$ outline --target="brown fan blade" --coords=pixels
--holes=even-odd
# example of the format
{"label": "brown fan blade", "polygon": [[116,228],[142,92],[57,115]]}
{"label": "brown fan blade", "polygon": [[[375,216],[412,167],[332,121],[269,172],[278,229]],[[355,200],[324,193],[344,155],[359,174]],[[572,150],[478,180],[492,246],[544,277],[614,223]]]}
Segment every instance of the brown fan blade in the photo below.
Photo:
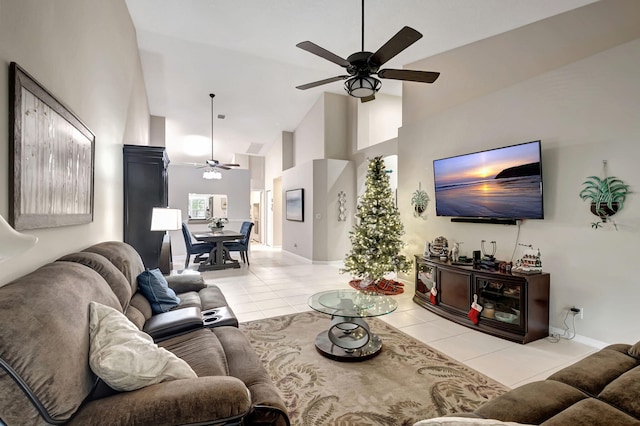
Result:
{"label": "brown fan blade", "polygon": [[239,164],[231,163],[230,163],[221,164],[224,166],[231,167],[240,167],[240,165]]}
{"label": "brown fan blade", "polygon": [[226,170],[230,170],[231,168],[224,165],[223,165],[217,164],[219,165],[213,166],[216,168]]}
{"label": "brown fan blade", "polygon": [[304,90],[322,85],[333,82],[341,80],[343,80],[349,77],[348,75],[346,76],[338,76],[318,81],[298,86],[296,86],[297,89]]}
{"label": "brown fan blade", "polygon": [[381,66],[421,38],[423,35],[411,27],[405,26],[373,54],[368,60],[378,66]]}
{"label": "brown fan blade", "polygon": [[436,81],[440,74],[439,72],[419,71],[411,70],[389,69],[379,70],[377,74],[381,78],[399,80],[419,82],[426,83],[432,83]]}
{"label": "brown fan blade", "polygon": [[361,102],[362,103],[363,103],[375,100],[375,94],[373,94],[367,97],[360,98]]}
{"label": "brown fan blade", "polygon": [[332,62],[342,67],[349,67],[350,63],[346,60],[331,52],[319,46],[312,42],[308,41],[304,41],[297,44],[296,46],[304,50],[314,54]]}

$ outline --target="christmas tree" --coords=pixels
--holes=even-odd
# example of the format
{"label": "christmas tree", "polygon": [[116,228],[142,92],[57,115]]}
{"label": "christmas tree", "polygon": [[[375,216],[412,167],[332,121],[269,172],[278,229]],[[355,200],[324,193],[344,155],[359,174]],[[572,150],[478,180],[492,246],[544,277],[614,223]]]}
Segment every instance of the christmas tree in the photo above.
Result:
{"label": "christmas tree", "polygon": [[400,219],[382,157],[378,156],[370,161],[366,181],[366,189],[364,194],[360,197],[356,214],[357,222],[350,234],[352,248],[345,260],[345,267],[340,272],[350,272],[355,276],[363,278],[360,284],[361,288],[374,285],[380,281],[386,273],[402,271],[406,272],[411,268],[406,256],[399,254],[404,244],[400,238],[404,233],[404,229]]}

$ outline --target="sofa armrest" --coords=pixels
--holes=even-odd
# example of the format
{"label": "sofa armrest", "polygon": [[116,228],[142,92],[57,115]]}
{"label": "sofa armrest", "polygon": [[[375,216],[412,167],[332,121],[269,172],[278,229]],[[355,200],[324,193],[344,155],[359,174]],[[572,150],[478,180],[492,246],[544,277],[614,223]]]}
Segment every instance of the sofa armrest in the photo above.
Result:
{"label": "sofa armrest", "polygon": [[185,307],[187,308],[178,309],[167,312],[156,314],[147,320],[143,327],[143,331],[150,335],[156,342],[163,340],[170,337],[203,327],[203,319],[200,309],[196,307]]}
{"label": "sofa armrest", "polygon": [[134,391],[121,393],[108,397],[91,401],[82,407],[68,424],[73,425],[111,426],[124,424],[147,425],[169,425],[211,423],[236,420],[245,416],[251,411],[251,400],[249,391],[240,379],[228,376],[210,376],[198,378],[170,381],[150,386]]}
{"label": "sofa armrest", "polygon": [[177,293],[185,293],[191,291],[197,292],[207,287],[201,275],[191,274],[186,274],[184,275],[170,275],[165,277],[170,288],[174,290]]}

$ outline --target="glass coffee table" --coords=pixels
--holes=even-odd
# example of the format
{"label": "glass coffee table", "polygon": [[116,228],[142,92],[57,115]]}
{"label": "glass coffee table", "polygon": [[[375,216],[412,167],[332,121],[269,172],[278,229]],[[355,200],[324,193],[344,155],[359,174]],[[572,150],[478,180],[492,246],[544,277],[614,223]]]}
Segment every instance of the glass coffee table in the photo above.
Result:
{"label": "glass coffee table", "polygon": [[389,314],[397,309],[397,302],[390,297],[382,295],[363,292],[353,289],[326,291],[314,294],[308,300],[308,304],[312,309],[331,316],[330,327],[316,336],[315,345],[319,353],[329,358],[340,361],[362,361],[375,357],[382,350],[382,341],[378,336],[371,332],[369,326],[364,319]]}

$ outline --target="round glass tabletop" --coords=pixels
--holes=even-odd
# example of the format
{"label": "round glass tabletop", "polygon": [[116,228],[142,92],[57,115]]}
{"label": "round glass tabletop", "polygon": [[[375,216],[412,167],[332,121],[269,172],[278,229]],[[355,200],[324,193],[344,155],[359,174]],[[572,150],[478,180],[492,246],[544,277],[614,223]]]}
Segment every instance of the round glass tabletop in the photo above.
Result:
{"label": "round glass tabletop", "polygon": [[391,313],[397,309],[397,302],[392,298],[388,296],[378,294],[363,292],[353,289],[344,289],[340,290],[330,290],[314,294],[308,300],[308,305],[315,310],[329,315],[353,318],[362,318],[379,316]]}

